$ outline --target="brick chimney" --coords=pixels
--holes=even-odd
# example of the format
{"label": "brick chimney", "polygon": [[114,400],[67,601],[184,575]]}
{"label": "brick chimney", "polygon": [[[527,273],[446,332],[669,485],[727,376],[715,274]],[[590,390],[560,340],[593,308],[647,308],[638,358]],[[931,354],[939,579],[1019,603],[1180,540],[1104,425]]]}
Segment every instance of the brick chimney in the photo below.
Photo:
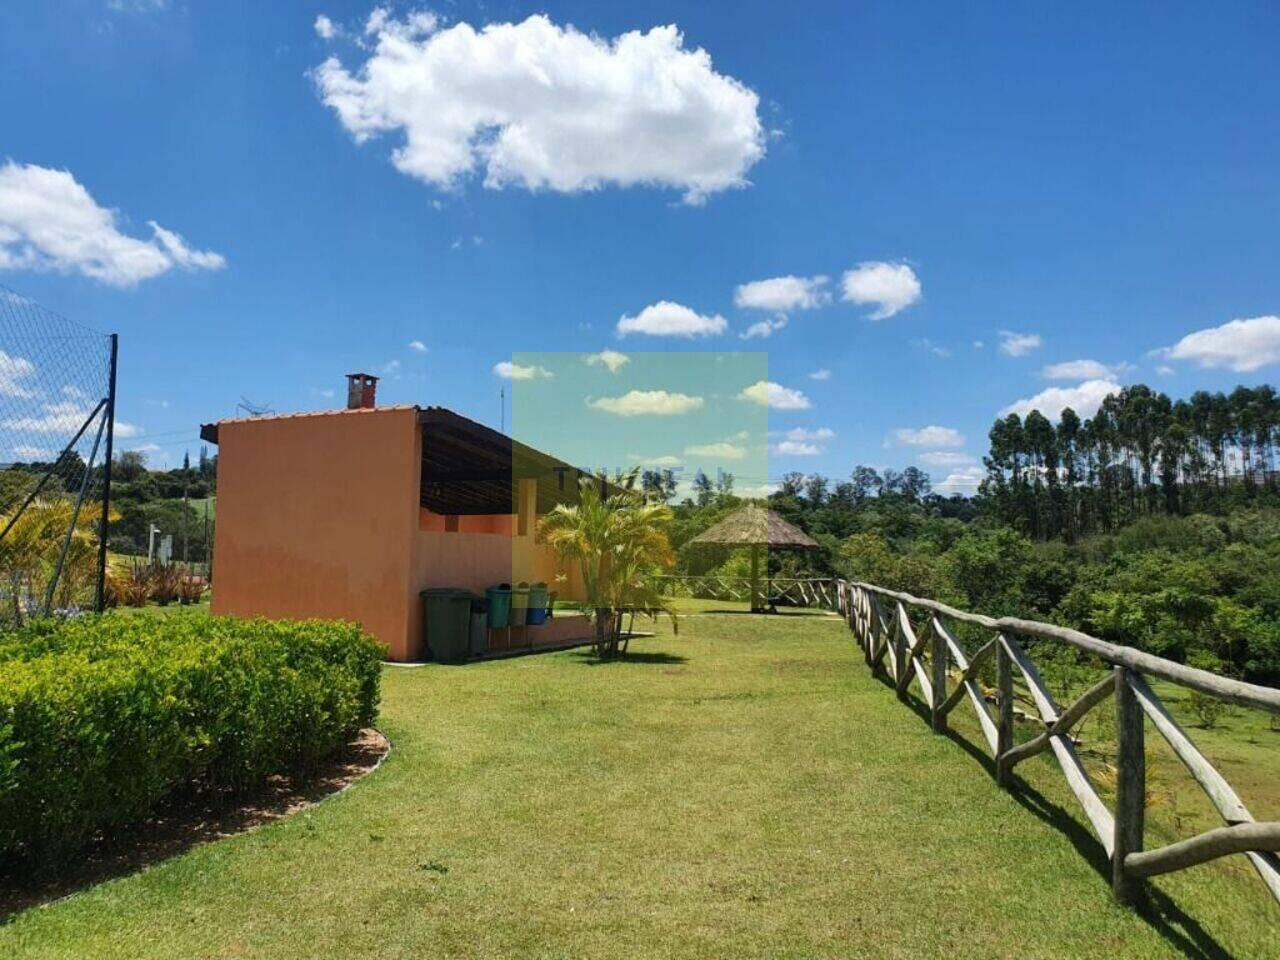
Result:
{"label": "brick chimney", "polygon": [[376,401],[376,384],[379,378],[365,373],[352,373],[347,375],[348,385],[347,409],[374,408]]}

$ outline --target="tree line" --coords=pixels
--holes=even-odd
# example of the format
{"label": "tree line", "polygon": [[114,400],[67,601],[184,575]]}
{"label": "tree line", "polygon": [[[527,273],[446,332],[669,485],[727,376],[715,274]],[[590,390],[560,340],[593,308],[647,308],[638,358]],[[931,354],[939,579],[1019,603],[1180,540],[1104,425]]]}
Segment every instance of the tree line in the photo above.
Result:
{"label": "tree line", "polygon": [[1023,418],[1014,413],[996,421],[989,432],[990,451],[984,462],[988,474],[978,492],[999,519],[1041,541],[1061,536],[1069,542],[1085,534],[1116,531],[1139,517],[1156,514],[1179,515],[1220,510],[1224,504],[1277,491],[1277,441],[1280,437],[1280,397],[1272,386],[1238,387],[1230,393],[1199,391],[1179,401],[1139,383],[1105,397],[1094,417],[1082,420],[1071,408],[1064,409],[1056,425],[1036,409]]}

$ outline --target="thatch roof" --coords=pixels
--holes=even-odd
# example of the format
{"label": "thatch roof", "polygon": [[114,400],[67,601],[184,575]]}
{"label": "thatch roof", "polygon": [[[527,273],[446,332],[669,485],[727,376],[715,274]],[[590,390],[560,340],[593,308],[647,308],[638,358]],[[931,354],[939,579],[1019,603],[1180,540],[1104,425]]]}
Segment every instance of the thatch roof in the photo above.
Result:
{"label": "thatch roof", "polygon": [[724,519],[693,539],[692,543],[744,546],[755,544],[771,547],[809,549],[821,546],[801,530],[782,519],[778,514],[755,505],[747,505]]}

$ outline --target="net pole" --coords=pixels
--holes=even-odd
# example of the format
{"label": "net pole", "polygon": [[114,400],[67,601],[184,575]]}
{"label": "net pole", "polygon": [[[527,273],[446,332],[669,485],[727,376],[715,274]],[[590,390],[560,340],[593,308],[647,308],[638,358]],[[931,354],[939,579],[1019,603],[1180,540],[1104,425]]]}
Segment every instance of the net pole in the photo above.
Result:
{"label": "net pole", "polygon": [[117,376],[118,334],[112,333],[110,337],[110,356],[106,421],[107,425],[104,467],[103,500],[100,522],[100,536],[95,605],[95,610],[101,614],[105,608],[105,578],[107,558],[107,545],[109,518],[111,503],[111,488],[113,457],[114,424]]}
{"label": "net pole", "polygon": [[91,453],[88,460],[66,534],[52,575],[47,588],[45,602],[45,616],[49,616],[52,611],[53,598],[64,567],[66,556],[75,532],[78,519],[90,482],[97,453],[106,425],[105,414],[100,422]]}

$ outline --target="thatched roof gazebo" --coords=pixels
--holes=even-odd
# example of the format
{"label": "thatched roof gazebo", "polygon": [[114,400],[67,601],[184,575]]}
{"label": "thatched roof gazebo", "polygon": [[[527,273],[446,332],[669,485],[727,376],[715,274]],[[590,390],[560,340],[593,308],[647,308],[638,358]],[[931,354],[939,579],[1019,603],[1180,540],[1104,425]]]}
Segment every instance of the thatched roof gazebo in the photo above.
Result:
{"label": "thatched roof gazebo", "polygon": [[787,549],[818,549],[820,544],[774,512],[753,504],[749,504],[731,514],[689,542],[696,544],[711,544],[729,546],[746,546],[751,548],[751,611],[765,610],[764,598],[768,595],[761,593],[759,579],[759,553],[761,547]]}

